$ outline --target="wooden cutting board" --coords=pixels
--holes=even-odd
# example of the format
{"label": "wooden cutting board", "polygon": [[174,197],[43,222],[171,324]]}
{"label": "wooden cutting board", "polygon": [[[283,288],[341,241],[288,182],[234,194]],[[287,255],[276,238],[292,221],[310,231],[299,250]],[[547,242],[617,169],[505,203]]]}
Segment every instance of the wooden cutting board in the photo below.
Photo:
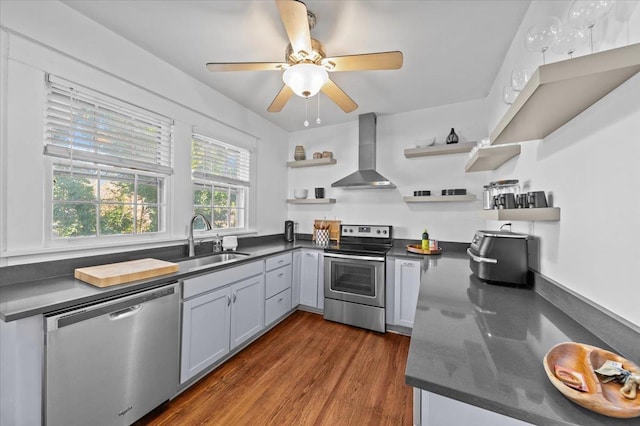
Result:
{"label": "wooden cutting board", "polygon": [[179,264],[150,258],[136,260],[81,268],[75,268],[74,275],[75,278],[98,287],[105,287],[163,275],[179,271]]}
{"label": "wooden cutting board", "polygon": [[327,226],[328,224],[330,235],[330,240],[340,242],[340,230],[341,220],[314,220],[314,228],[312,238],[312,240],[316,240],[315,239],[316,228],[318,228],[322,225]]}

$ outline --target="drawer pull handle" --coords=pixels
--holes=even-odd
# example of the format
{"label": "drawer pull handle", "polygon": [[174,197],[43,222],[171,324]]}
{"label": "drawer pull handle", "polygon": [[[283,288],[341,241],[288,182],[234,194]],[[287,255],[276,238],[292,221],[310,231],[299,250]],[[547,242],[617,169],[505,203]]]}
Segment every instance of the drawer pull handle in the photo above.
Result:
{"label": "drawer pull handle", "polygon": [[281,260],[278,261],[278,263],[282,263],[285,261],[281,259]]}
{"label": "drawer pull handle", "polygon": [[279,277],[283,277],[283,275],[285,274],[281,273],[277,276]]}
{"label": "drawer pull handle", "polygon": [[231,297],[227,295],[227,305],[228,307],[231,303]]}
{"label": "drawer pull handle", "polygon": [[404,262],[403,265],[404,266],[414,267],[414,264],[409,262]]}
{"label": "drawer pull handle", "polygon": [[279,303],[283,301],[283,298],[281,298],[276,302]]}
{"label": "drawer pull handle", "polygon": [[237,293],[233,292],[233,303],[235,303],[237,298],[236,294]]}

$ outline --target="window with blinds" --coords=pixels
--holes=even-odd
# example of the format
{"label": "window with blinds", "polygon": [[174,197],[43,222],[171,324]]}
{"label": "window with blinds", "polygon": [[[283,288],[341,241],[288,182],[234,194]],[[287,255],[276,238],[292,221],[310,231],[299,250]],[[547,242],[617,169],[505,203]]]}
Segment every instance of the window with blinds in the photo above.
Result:
{"label": "window with blinds", "polygon": [[172,174],[172,120],[162,116],[89,89],[50,75],[48,76],[45,113],[45,154],[55,157],[160,173],[168,175]]}
{"label": "window with blinds", "polygon": [[166,181],[172,173],[172,120],[141,108],[53,76],[48,76],[45,110],[44,154],[55,158],[52,169],[52,184],[51,239],[159,233],[164,231],[166,204]]}
{"label": "window with blinds", "polygon": [[242,230],[248,228],[247,219],[247,209],[251,170],[251,155],[249,150],[225,143],[204,135],[194,132],[192,136],[192,165],[194,213],[199,213],[210,219],[212,226],[217,229]]}

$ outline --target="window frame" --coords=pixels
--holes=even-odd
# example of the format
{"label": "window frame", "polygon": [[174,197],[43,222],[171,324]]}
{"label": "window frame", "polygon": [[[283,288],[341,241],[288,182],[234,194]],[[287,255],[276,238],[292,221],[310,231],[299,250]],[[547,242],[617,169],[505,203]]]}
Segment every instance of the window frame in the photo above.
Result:
{"label": "window frame", "polygon": [[[173,186],[172,180],[175,142],[174,120],[108,94],[97,91],[46,73],[45,84],[45,110],[43,126],[43,153],[45,168],[45,178],[44,241],[46,246],[62,246],[92,242],[92,244],[137,243],[166,239],[171,222],[170,193]],[[138,161],[134,151],[124,156],[122,162],[118,156],[101,155],[96,144],[94,158],[90,150],[74,151],[75,139],[56,141],[50,132],[52,128],[56,130],[48,114],[56,110],[49,110],[50,95],[55,90],[51,87],[69,84],[69,94],[76,88],[92,100],[88,109],[98,111],[102,107],[126,117],[131,115],[134,126],[148,125],[157,130],[156,136],[143,135],[140,144],[143,149],[148,149],[149,140],[154,141],[157,161]],[[99,194],[100,183],[98,178],[94,183],[96,187],[93,201],[86,203],[95,205],[95,231],[94,235],[59,236],[55,231],[54,204],[62,203],[54,198],[56,170],[57,166],[92,170],[98,173],[112,173],[132,176],[134,187],[133,202],[127,203],[105,202]],[[130,206],[131,211],[132,233],[105,233],[102,225],[100,207],[119,204]],[[153,206],[157,211],[157,230],[146,232],[138,232],[136,224],[139,211],[137,207],[144,205]],[[157,192],[157,203],[141,203],[136,192],[140,178],[158,179],[156,187]],[[70,115],[67,122],[62,121],[61,128],[66,128],[75,133],[75,119]],[[118,135],[111,139],[107,138],[107,144],[115,143],[118,147]],[[98,125],[108,132],[113,130],[108,123]],[[138,144],[137,138],[129,138],[133,147]],[[97,145],[103,142],[96,138]],[[62,96],[62,106],[66,99]],[[87,117],[95,117],[89,112]],[[80,123],[78,132],[82,132]],[[93,146],[90,140],[87,146]]]}
{"label": "window frame", "polygon": [[[89,163],[71,162],[52,158],[49,165],[50,184],[48,190],[47,204],[48,208],[45,212],[47,219],[45,224],[48,230],[48,241],[54,245],[64,241],[98,241],[108,239],[129,239],[156,238],[167,233],[167,226],[170,220],[167,216],[168,209],[168,193],[169,179],[166,175],[144,171],[120,168]],[[55,204],[64,204],[65,201],[55,200],[54,193],[56,170],[57,166],[81,169],[89,169],[96,172],[96,189],[95,198],[91,201],[71,200],[66,203],[91,205],[95,206],[95,235],[82,235],[63,237],[55,235],[54,228],[55,221],[54,216]],[[133,176],[134,190],[134,202],[130,203],[124,202],[110,202],[106,200],[102,200],[100,196],[101,182],[105,173],[115,173]],[[130,206],[133,212],[132,217],[133,233],[119,233],[111,234],[102,232],[100,206],[116,206],[118,205]],[[158,210],[157,230],[148,232],[136,232],[137,212],[138,206],[154,206]],[[137,190],[140,177],[158,179],[160,182],[157,188],[158,192],[158,201],[154,203],[139,203]]]}
{"label": "window frame", "polygon": [[[191,134],[191,212],[195,215],[198,207],[195,203],[195,192],[198,186],[207,186],[212,192],[211,205],[207,207],[211,210],[212,216],[208,218],[212,225],[212,231],[221,234],[233,234],[252,233],[252,226],[255,214],[252,209],[253,201],[255,197],[255,190],[251,189],[256,187],[256,168],[255,149],[244,144],[238,143],[211,136],[210,132],[194,128]],[[193,145],[196,137],[201,140],[205,140],[210,143],[217,144],[221,147],[246,151],[248,158],[248,181],[241,181],[236,179],[204,172],[194,169]],[[240,189],[245,193],[243,203],[244,207],[238,206],[236,210],[242,210],[244,227],[222,228],[215,227],[214,213],[215,207],[215,188]],[[204,232],[204,225],[197,221],[195,230]],[[229,214],[233,209],[228,203],[227,207]]]}

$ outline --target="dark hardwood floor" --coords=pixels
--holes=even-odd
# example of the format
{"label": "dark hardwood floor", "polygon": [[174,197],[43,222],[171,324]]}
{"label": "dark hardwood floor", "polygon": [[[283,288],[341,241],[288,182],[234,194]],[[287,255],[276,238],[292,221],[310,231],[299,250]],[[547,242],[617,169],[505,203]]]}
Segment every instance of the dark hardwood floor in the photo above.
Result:
{"label": "dark hardwood floor", "polygon": [[412,389],[403,382],[409,344],[409,337],[389,333],[381,334],[327,321],[321,315],[297,311],[272,330],[173,400],[141,419],[136,425],[398,425],[412,425]]}

